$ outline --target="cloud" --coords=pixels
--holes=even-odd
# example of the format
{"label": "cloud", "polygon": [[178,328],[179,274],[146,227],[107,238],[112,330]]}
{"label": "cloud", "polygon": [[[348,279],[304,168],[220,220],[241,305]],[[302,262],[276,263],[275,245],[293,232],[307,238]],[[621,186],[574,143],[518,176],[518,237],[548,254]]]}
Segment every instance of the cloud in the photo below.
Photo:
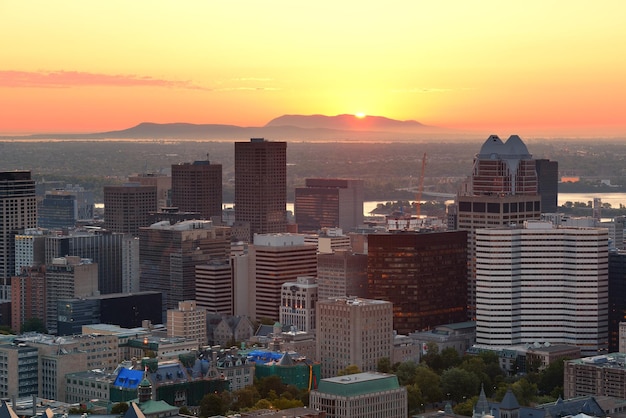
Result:
{"label": "cloud", "polygon": [[242,77],[238,78],[233,78],[226,80],[219,81],[216,85],[220,86],[213,89],[215,91],[277,91],[282,90],[282,88],[269,86],[266,85],[275,80],[271,78],[251,77]]}
{"label": "cloud", "polygon": [[0,71],[0,87],[25,87],[48,88],[65,88],[91,86],[102,86],[135,87],[141,86],[171,88],[202,90],[208,90],[208,89],[194,84],[189,81],[178,81],[159,79],[147,76],[120,74],[115,75],[73,71],[53,71],[47,72],[41,71],[37,72],[17,71]]}

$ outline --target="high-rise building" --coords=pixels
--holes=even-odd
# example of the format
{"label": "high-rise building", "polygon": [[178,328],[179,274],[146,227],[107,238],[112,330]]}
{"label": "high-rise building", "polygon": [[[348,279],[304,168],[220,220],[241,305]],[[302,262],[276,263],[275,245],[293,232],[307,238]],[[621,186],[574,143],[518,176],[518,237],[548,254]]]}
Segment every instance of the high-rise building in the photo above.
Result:
{"label": "high-rise building", "polygon": [[11,290],[11,328],[19,333],[23,325],[28,319],[37,318],[44,322],[46,318],[46,290],[45,267],[41,265],[37,267],[23,267],[21,274],[12,277]]}
{"label": "high-rise building", "polygon": [[[3,370],[3,378],[0,387],[0,396],[4,398],[15,397],[34,397],[38,396],[39,370],[38,364],[39,360],[38,348],[34,347],[29,347],[24,344],[2,344],[0,347],[0,369]],[[6,416],[19,416],[14,413]]]}
{"label": "high-rise building", "polygon": [[333,228],[338,227],[346,231],[350,231],[363,223],[364,216],[363,211],[364,194],[363,189],[363,180],[355,179],[336,179],[310,178],[305,180],[305,187],[296,188],[294,210],[299,232],[307,233],[316,232],[323,228]]}
{"label": "high-rise building", "polygon": [[[90,259],[98,265],[98,289],[101,294],[121,293],[125,288],[124,284],[130,280],[129,276],[124,274],[124,266],[133,261],[138,269],[138,261],[136,256],[132,257],[130,253],[133,240],[129,235],[102,230],[78,230],[69,235],[51,236],[46,236],[45,247],[45,263],[50,264],[54,258],[68,256],[77,256],[81,258]],[[133,281],[138,281],[136,276]]]}
{"label": "high-rise building", "polygon": [[294,282],[287,282],[282,285],[280,312],[279,322],[284,326],[290,326],[295,328],[295,330],[309,333],[315,331],[316,325],[316,305],[318,298],[318,288],[314,277],[301,276]]}
{"label": "high-rise building", "polygon": [[310,392],[310,402],[309,409],[326,413],[327,418],[357,417],[362,418],[403,418],[408,417],[407,389],[398,383],[398,379],[395,375],[369,372],[339,377],[333,377],[320,380],[319,387]]}
{"label": "high-rise building", "polygon": [[207,220],[184,221],[173,225],[166,221],[154,224],[149,227],[140,228],[140,291],[162,291],[164,309],[175,309],[182,300],[195,300],[196,294],[196,284],[195,271],[197,265],[205,264],[212,259],[223,259],[228,257],[230,250],[230,227],[214,226],[212,222]]}
{"label": "high-rise building", "polygon": [[400,335],[432,328],[439,325],[465,321],[467,317],[466,305],[467,285],[467,231],[449,231],[451,232],[369,234],[368,239],[368,281],[367,290],[369,298],[389,301],[393,303],[394,315],[394,328]]}
{"label": "high-rise building", "polygon": [[218,217],[221,221],[222,209],[222,165],[218,164],[211,164],[207,157],[207,161],[194,161],[193,163],[175,164],[171,166],[172,174],[172,205],[181,211],[186,212],[198,212],[203,219],[211,219],[211,217]]}
{"label": "high-rise building", "polygon": [[34,228],[36,229],[27,229],[21,234],[16,234],[14,246],[15,246],[15,275],[20,275],[24,267],[28,268],[35,267],[45,264],[45,238],[48,231]]}
{"label": "high-rise building", "polygon": [[608,282],[609,306],[608,328],[609,334],[609,352],[613,352],[620,351],[620,323],[626,322],[626,298],[623,296],[626,295],[626,251],[611,250],[609,253],[608,266],[609,284]]}
{"label": "high-rise building", "polygon": [[317,307],[317,356],[322,366],[322,377],[328,377],[337,376],[338,372],[350,365],[355,365],[362,371],[376,371],[378,359],[385,357],[391,358],[393,343],[393,307],[391,303],[386,301],[352,298],[329,300],[318,300]]}
{"label": "high-rise building", "polygon": [[207,344],[207,334],[206,319],[207,313],[205,309],[197,306],[195,301],[191,300],[179,301],[177,309],[169,309],[167,312],[167,333],[168,337],[181,337],[198,341],[201,346]]}
{"label": "high-rise building", "polygon": [[171,206],[171,199],[172,177],[159,173],[143,173],[134,175],[128,177],[128,183],[137,183],[146,186],[152,186],[156,187],[157,196],[157,210],[161,210],[163,208]]}
{"label": "high-rise building", "polygon": [[551,344],[567,344],[579,346],[583,355],[595,355],[608,352],[608,236],[605,228],[555,228],[549,222],[526,221],[524,227],[480,229],[476,231],[477,310],[476,319],[476,343],[491,346],[506,346],[547,342]]}
{"label": "high-rise building", "polygon": [[233,315],[234,311],[234,289],[233,276],[231,264],[228,258],[214,259],[202,264],[196,265],[195,275],[196,285],[196,300],[197,306],[203,308],[209,313],[215,313],[229,315]]}
{"label": "high-rise building", "polygon": [[558,184],[559,180],[558,167],[558,162],[545,159],[536,159],[536,167],[538,179],[538,191],[541,197],[541,209],[542,213],[556,213],[558,209]]}
{"label": "high-rise building", "polygon": [[367,254],[358,254],[348,250],[338,250],[333,253],[318,253],[318,260],[317,273],[318,294],[320,300],[339,297],[347,297],[351,296],[360,297],[367,297]]}
{"label": "high-rise building", "polygon": [[511,135],[505,143],[496,135],[491,135],[485,142],[474,159],[472,173],[463,184],[458,192],[456,200],[457,229],[468,231],[468,314],[471,319],[475,316],[476,294],[476,283],[474,238],[476,229],[520,224],[529,219],[541,219],[541,197],[539,193],[539,183],[535,161],[518,135]]}
{"label": "high-rise building", "polygon": [[76,194],[67,191],[57,190],[47,192],[38,207],[38,226],[42,228],[55,229],[65,229],[75,227],[78,216],[78,204]]}
{"label": "high-rise building", "polygon": [[282,233],[287,231],[286,206],[286,142],[278,142],[268,141],[262,138],[253,138],[248,142],[235,142],[235,221],[248,223],[250,227],[250,236],[241,238],[251,243],[255,234]]}
{"label": "high-rise building", "polygon": [[49,331],[53,334],[57,332],[58,310],[58,300],[63,299],[78,298],[98,295],[98,272],[97,265],[90,260],[74,256],[67,257],[54,258],[51,264],[46,265],[46,291],[47,295],[46,306],[46,325]]}
{"label": "high-rise building", "polygon": [[157,190],[156,186],[145,186],[138,183],[127,183],[121,186],[104,186],[104,195],[105,225],[108,230],[137,236],[139,228],[149,226],[150,217],[150,213],[157,211]]}
{"label": "high-rise building", "polygon": [[256,319],[267,318],[275,321],[279,320],[279,309],[281,302],[281,289],[283,284],[287,282],[296,281],[298,276],[317,276],[317,261],[316,246],[304,244],[304,235],[294,234],[257,234],[254,238],[254,244],[249,246],[249,302],[251,310],[250,317]]}
{"label": "high-rise building", "polygon": [[35,228],[37,221],[37,209],[35,187],[35,182],[31,178],[31,171],[16,171],[12,172],[0,172],[0,296],[0,300],[10,300],[11,277],[15,274],[15,235],[22,232],[28,228]]}

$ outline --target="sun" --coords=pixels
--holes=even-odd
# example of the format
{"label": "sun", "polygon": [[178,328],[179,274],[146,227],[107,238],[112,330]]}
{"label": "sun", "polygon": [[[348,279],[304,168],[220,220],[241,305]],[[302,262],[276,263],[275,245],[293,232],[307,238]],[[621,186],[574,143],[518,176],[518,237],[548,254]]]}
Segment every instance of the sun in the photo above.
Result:
{"label": "sun", "polygon": [[358,112],[354,114],[355,117],[359,119],[362,119],[366,117],[367,115],[363,112]]}

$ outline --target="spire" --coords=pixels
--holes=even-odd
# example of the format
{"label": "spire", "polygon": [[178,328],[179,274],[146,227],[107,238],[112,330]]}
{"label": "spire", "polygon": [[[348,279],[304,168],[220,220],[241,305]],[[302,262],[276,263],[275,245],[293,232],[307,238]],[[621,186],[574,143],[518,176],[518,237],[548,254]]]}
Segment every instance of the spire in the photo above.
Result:
{"label": "spire", "polygon": [[484,384],[481,383],[481,389],[479,397],[477,402],[474,408],[473,418],[481,418],[490,411],[489,406],[484,389]]}
{"label": "spire", "polygon": [[148,401],[152,399],[152,386],[150,381],[148,378],[148,367],[146,364],[143,378],[138,387],[138,400],[140,404],[144,402]]}

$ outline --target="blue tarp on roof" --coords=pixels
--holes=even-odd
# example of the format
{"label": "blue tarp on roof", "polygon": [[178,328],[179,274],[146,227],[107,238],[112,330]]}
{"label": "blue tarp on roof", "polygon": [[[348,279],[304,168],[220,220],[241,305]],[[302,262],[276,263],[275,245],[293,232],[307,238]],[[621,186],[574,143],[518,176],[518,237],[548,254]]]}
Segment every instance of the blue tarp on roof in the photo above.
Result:
{"label": "blue tarp on roof", "polygon": [[144,372],[139,370],[132,370],[125,368],[121,368],[114,382],[114,386],[130,389],[136,389],[143,378]]}

